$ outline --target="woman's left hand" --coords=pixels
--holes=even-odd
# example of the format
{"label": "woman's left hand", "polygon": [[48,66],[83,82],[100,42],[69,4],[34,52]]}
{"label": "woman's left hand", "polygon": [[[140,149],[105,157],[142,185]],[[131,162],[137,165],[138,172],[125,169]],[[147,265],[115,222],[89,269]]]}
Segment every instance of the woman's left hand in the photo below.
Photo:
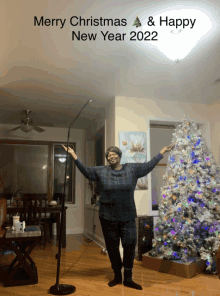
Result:
{"label": "woman's left hand", "polygon": [[159,152],[162,154],[163,154],[172,150],[175,145],[175,143],[168,146],[166,146]]}

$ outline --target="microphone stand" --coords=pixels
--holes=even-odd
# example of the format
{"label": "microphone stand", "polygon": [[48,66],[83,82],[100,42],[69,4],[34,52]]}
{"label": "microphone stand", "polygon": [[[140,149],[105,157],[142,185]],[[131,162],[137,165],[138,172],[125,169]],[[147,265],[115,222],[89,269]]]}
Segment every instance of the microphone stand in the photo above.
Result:
{"label": "microphone stand", "polygon": [[63,284],[59,284],[60,265],[61,257],[61,248],[62,238],[62,234],[64,219],[64,212],[65,196],[66,180],[67,166],[68,154],[68,150],[70,134],[70,129],[72,125],[80,115],[82,111],[86,106],[88,103],[92,101],[93,100],[89,100],[83,107],[79,113],[69,126],[68,133],[67,147],[66,156],[65,176],[64,183],[64,188],[62,198],[62,202],[61,221],[59,237],[59,250],[58,254],[56,254],[55,258],[58,259],[57,266],[57,271],[56,284],[50,287],[50,293],[54,295],[68,295],[73,293],[76,291],[76,287],[71,285]]}

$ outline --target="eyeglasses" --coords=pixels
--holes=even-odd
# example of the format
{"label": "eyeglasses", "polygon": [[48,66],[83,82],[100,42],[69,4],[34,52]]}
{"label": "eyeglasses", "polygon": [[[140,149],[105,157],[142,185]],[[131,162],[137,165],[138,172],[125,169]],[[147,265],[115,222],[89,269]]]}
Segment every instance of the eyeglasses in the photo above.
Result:
{"label": "eyeglasses", "polygon": [[109,153],[107,157],[108,158],[113,157],[111,156],[115,157],[113,156],[118,156],[118,154],[116,153],[109,154],[111,153]]}

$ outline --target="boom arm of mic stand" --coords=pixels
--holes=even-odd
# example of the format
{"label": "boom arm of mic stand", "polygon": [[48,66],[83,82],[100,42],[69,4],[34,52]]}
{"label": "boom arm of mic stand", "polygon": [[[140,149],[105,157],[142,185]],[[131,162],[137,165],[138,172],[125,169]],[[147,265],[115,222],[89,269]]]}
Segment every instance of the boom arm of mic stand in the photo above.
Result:
{"label": "boom arm of mic stand", "polygon": [[70,134],[70,129],[72,125],[77,119],[80,115],[82,111],[86,106],[88,103],[92,101],[93,100],[89,100],[83,107],[80,111],[78,115],[76,117],[71,123],[68,130],[67,148],[66,155],[65,175],[64,180],[64,186],[62,198],[62,205],[61,218],[61,222],[59,234],[59,250],[57,255],[56,253],[56,259],[58,259],[57,265],[57,269],[56,284],[50,288],[50,293],[54,295],[66,295],[74,293],[76,291],[76,287],[71,285],[60,285],[59,282],[60,267],[61,255],[62,232],[63,229],[64,217],[65,195],[66,182],[67,166],[68,154],[68,150]]}

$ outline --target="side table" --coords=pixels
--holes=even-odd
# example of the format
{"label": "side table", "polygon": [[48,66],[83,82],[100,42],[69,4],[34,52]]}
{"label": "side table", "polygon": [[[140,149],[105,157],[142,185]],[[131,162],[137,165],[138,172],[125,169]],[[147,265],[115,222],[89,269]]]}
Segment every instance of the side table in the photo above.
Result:
{"label": "side table", "polygon": [[[11,263],[6,274],[4,280],[3,278],[3,283],[5,287],[13,286],[30,285],[38,283],[38,278],[37,269],[33,260],[31,259],[30,254],[35,247],[39,244],[41,236],[41,231],[39,226],[35,226],[36,230],[32,231],[23,231],[17,232],[10,230],[8,230],[3,238],[0,238],[0,248],[6,248],[13,251],[16,255],[15,259]],[[32,226],[27,226],[26,229],[30,228]]]}

